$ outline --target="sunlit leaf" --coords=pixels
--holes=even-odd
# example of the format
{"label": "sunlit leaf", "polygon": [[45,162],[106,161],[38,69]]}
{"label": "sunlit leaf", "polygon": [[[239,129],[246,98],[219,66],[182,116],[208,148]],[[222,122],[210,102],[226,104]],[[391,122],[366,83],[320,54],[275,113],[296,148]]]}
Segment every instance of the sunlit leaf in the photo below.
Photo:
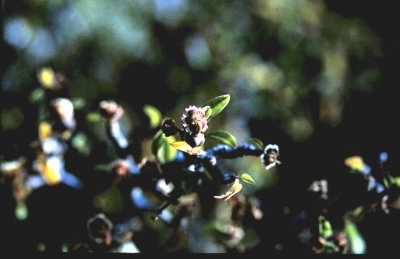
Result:
{"label": "sunlit leaf", "polygon": [[231,198],[232,197],[242,189],[242,185],[240,184],[239,179],[236,179],[228,192],[222,195],[216,196],[213,197],[216,199],[225,200],[225,201]]}
{"label": "sunlit leaf", "polygon": [[400,177],[394,177],[393,179],[392,177],[392,181],[396,186],[400,187]]}
{"label": "sunlit leaf", "polygon": [[149,117],[150,123],[150,127],[153,128],[154,128],[160,125],[162,117],[161,113],[156,107],[149,105],[145,105],[143,109],[144,113]]}
{"label": "sunlit leaf", "polygon": [[170,146],[170,142],[174,142],[175,141],[175,137],[173,136],[167,137],[166,138],[164,133],[160,130],[155,134],[153,138],[152,145],[151,150],[152,148],[152,153],[159,159],[163,162],[167,162],[172,160],[175,158],[176,154],[176,150],[172,147]]}
{"label": "sunlit leaf", "polygon": [[355,170],[362,172],[364,171],[365,165],[364,161],[363,161],[362,157],[358,156],[353,156],[346,158],[344,162],[345,164],[346,165],[352,169]]}
{"label": "sunlit leaf", "polygon": [[170,142],[176,141],[174,136],[167,137],[166,138],[164,134],[162,134],[162,138],[161,145],[157,152],[157,156],[160,160],[161,162],[165,163],[173,160],[176,156],[176,148],[175,150],[172,146],[171,148]]}
{"label": "sunlit leaf", "polygon": [[42,176],[48,185],[55,185],[61,182],[61,176],[60,171],[55,169],[53,165],[47,160],[44,154],[39,154],[38,159],[39,170]]}
{"label": "sunlit leaf", "polygon": [[212,108],[211,110],[210,106],[206,106],[202,108],[204,112],[207,119],[211,116],[212,112]]}
{"label": "sunlit leaf", "polygon": [[252,185],[255,185],[255,181],[254,180],[249,174],[245,173],[240,175],[240,180],[242,180],[242,181]]}
{"label": "sunlit leaf", "polygon": [[228,132],[224,131],[219,131],[217,132],[213,132],[206,135],[206,138],[212,139],[222,143],[228,145],[232,147],[236,147],[236,139],[233,135]]}
{"label": "sunlit leaf", "polygon": [[326,217],[320,216],[319,219],[319,233],[322,237],[327,238],[331,236],[333,232],[332,229],[331,225],[329,221],[324,218]]}
{"label": "sunlit leaf", "polygon": [[151,149],[154,156],[155,155],[156,157],[157,153],[158,150],[162,144],[163,137],[163,133],[160,129],[154,136],[153,138],[152,145]]}
{"label": "sunlit leaf", "polygon": [[230,100],[230,96],[228,93],[227,95],[223,95],[213,98],[206,102],[205,106],[209,106],[210,107],[212,111],[210,116],[209,116],[210,118],[214,117],[220,113],[228,104]]}
{"label": "sunlit leaf", "polygon": [[72,146],[78,150],[78,151],[83,153],[87,153],[89,152],[89,148],[88,139],[86,135],[84,133],[80,132],[73,137],[73,138],[71,142]]}
{"label": "sunlit leaf", "polygon": [[250,138],[248,143],[253,145],[258,149],[262,150],[264,149],[264,145],[263,141],[259,140],[261,139],[255,138]]}
{"label": "sunlit leaf", "polygon": [[101,117],[102,118],[100,114],[97,112],[91,112],[87,114],[86,119],[90,122],[97,122],[101,121]]}
{"label": "sunlit leaf", "polygon": [[52,88],[53,88],[56,81],[56,77],[55,73],[52,68],[46,67],[39,70],[37,76],[40,83],[43,87],[51,89]]}
{"label": "sunlit leaf", "polygon": [[171,146],[176,149],[189,154],[192,155],[197,155],[201,153],[201,149],[197,147],[191,147],[187,142],[183,141],[178,141],[170,143]]}
{"label": "sunlit leaf", "polygon": [[52,132],[52,128],[50,124],[47,122],[41,122],[39,125],[39,138],[42,142],[43,141],[51,136]]}
{"label": "sunlit leaf", "polygon": [[346,220],[345,223],[345,230],[347,235],[350,242],[351,249],[352,253],[357,254],[364,254],[366,251],[366,244],[363,238],[359,232],[356,226],[352,221]]}

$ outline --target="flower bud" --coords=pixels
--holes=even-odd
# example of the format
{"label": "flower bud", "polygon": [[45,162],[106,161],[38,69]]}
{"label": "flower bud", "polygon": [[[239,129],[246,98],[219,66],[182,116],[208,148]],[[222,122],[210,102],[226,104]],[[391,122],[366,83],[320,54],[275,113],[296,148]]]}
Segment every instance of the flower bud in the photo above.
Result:
{"label": "flower bud", "polygon": [[205,113],[202,109],[195,106],[189,106],[189,107],[185,109],[185,113],[182,116],[182,120],[183,126],[186,132],[195,133],[204,133],[208,128],[207,119]]}
{"label": "flower bud", "polygon": [[276,165],[280,164],[282,162],[278,161],[279,152],[279,148],[278,145],[272,144],[268,144],[265,148],[263,153],[260,158],[261,158],[261,162],[265,165],[265,167],[267,170],[271,168]]}

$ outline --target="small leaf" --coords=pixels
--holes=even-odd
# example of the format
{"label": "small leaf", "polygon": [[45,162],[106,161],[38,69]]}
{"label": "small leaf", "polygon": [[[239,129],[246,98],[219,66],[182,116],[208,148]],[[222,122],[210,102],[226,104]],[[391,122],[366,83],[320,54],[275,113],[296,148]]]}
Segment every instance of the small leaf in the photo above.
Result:
{"label": "small leaf", "polygon": [[366,244],[363,238],[359,232],[356,226],[352,221],[346,220],[345,223],[345,231],[349,239],[350,243],[351,251],[355,254],[364,254],[366,251]]}
{"label": "small leaf", "polygon": [[53,88],[56,81],[56,76],[52,68],[47,67],[39,70],[37,76],[39,81],[42,86],[49,89]]}
{"label": "small leaf", "polygon": [[160,147],[162,144],[163,137],[163,133],[160,129],[155,135],[153,138],[151,150],[152,150],[153,155],[157,156],[157,152]]}
{"label": "small leaf", "polygon": [[161,113],[156,107],[149,105],[145,105],[143,109],[144,113],[149,117],[150,122],[150,126],[151,128],[155,128],[160,125],[162,117]]}
{"label": "small leaf", "polygon": [[54,160],[52,160],[48,161],[43,153],[38,156],[38,162],[39,170],[42,176],[48,185],[55,185],[61,182],[62,178],[61,179],[61,174],[59,168],[60,161]]}
{"label": "small leaf", "polygon": [[253,185],[255,185],[255,181],[254,180],[249,174],[245,173],[240,175],[240,180],[241,180],[246,183]]}
{"label": "small leaf", "polygon": [[226,107],[230,100],[230,95],[228,94],[226,95],[222,95],[211,99],[204,105],[206,106],[210,106],[210,107],[212,111],[210,116],[209,117],[211,118],[216,116],[217,115]]}
{"label": "small leaf", "polygon": [[240,184],[239,179],[236,179],[228,192],[222,195],[216,196],[213,197],[216,199],[225,200],[225,201],[231,198],[232,197],[242,189],[242,185]]}
{"label": "small leaf", "polygon": [[394,177],[393,179],[392,177],[392,182],[399,187],[400,187],[400,177]]}
{"label": "small leaf", "polygon": [[76,108],[77,110],[80,109],[84,108],[84,107],[86,104],[85,100],[83,98],[77,97],[79,98],[73,98],[71,101],[75,110]]}
{"label": "small leaf", "polygon": [[86,154],[88,154],[90,150],[89,147],[89,142],[87,137],[84,133],[80,132],[76,134],[75,135],[71,142],[72,146],[78,150],[80,152]]}
{"label": "small leaf", "polygon": [[88,113],[86,117],[87,121],[95,123],[96,122],[102,121],[101,120],[101,115],[97,112],[92,112]]}
{"label": "small leaf", "polygon": [[202,108],[204,112],[207,119],[211,116],[212,112],[212,108],[211,110],[210,106],[206,106]]}
{"label": "small leaf", "polygon": [[249,144],[250,144],[254,145],[257,149],[263,150],[264,148],[264,144],[260,139],[256,138],[250,138],[249,140]]}
{"label": "small leaf", "polygon": [[236,138],[231,134],[225,131],[219,131],[217,132],[213,132],[209,134],[206,135],[206,138],[212,139],[222,143],[230,146],[234,148],[236,147]]}
{"label": "small leaf", "polygon": [[174,159],[176,155],[176,150],[170,146],[169,142],[171,142],[175,141],[175,137],[171,136],[167,138],[164,133],[160,130],[154,136],[151,149],[152,149],[152,153],[162,162],[164,163],[170,161]]}
{"label": "small leaf", "polygon": [[322,216],[320,216],[319,219],[319,233],[322,237],[327,238],[331,236],[333,232],[332,233],[332,228],[330,222],[327,220]]}
{"label": "small leaf", "polygon": [[157,156],[160,160],[161,162],[165,163],[173,160],[176,156],[176,151],[172,146],[171,148],[170,142],[176,141],[174,136],[167,137],[166,138],[164,134],[162,134],[162,144],[160,148],[159,148],[157,152]]}
{"label": "small leaf", "polygon": [[201,151],[202,150],[197,147],[193,148],[188,144],[184,141],[177,141],[169,144],[176,149],[189,154],[192,155],[196,155],[200,154]]}
{"label": "small leaf", "polygon": [[42,141],[46,140],[48,138],[52,135],[52,127],[48,122],[42,121],[44,122],[40,122],[39,127],[39,139]]}
{"label": "small leaf", "polygon": [[184,141],[177,141],[169,144],[176,149],[177,149],[184,152],[188,152],[188,150],[192,148],[191,146]]}
{"label": "small leaf", "polygon": [[43,100],[44,100],[45,94],[45,92],[43,88],[35,88],[37,89],[33,90],[30,96],[30,101],[33,103],[37,103]]}
{"label": "small leaf", "polygon": [[26,203],[18,202],[16,207],[15,210],[15,215],[18,220],[22,221],[27,219],[29,214],[27,206],[24,204]]}
{"label": "small leaf", "polygon": [[357,156],[352,156],[345,159],[345,164],[353,170],[360,171],[358,172],[363,172],[365,167],[365,164],[362,158],[363,157]]}

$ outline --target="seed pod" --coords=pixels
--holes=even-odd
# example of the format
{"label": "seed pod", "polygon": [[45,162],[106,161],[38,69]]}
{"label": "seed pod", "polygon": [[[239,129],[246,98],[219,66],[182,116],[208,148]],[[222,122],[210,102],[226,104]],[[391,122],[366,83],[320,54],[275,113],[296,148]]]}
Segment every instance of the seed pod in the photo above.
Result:
{"label": "seed pod", "polygon": [[177,134],[179,130],[176,125],[176,123],[173,119],[169,118],[167,118],[162,122],[161,127],[161,128],[166,137],[172,136]]}

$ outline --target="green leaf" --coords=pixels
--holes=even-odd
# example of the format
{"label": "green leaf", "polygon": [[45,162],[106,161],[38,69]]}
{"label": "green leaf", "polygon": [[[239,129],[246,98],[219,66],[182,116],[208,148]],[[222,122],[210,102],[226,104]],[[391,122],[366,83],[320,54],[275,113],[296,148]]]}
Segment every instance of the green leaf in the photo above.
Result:
{"label": "green leaf", "polygon": [[210,107],[212,111],[211,112],[210,118],[214,117],[218,114],[226,107],[230,100],[230,95],[228,94],[226,95],[222,95],[211,99],[204,105]]}
{"label": "green leaf", "polygon": [[87,137],[84,133],[80,132],[76,134],[75,135],[71,142],[72,146],[75,148],[80,152],[86,154],[88,154],[90,150],[89,147],[88,142],[89,142]]}
{"label": "green leaf", "polygon": [[157,156],[157,152],[161,146],[162,145],[163,137],[164,134],[163,134],[162,130],[159,130],[155,135],[153,138],[152,144],[151,148],[153,155]]}
{"label": "green leaf", "polygon": [[366,244],[363,238],[359,232],[356,226],[352,221],[346,220],[345,223],[345,231],[348,237],[350,242],[351,250],[354,254],[364,254],[366,251]]}
{"label": "green leaf", "polygon": [[400,187],[400,177],[394,177],[393,179],[392,177],[392,181],[396,186]]}
{"label": "green leaf", "polygon": [[255,181],[254,180],[249,174],[245,173],[240,175],[240,180],[241,180],[246,183],[253,185],[255,185]]}
{"label": "green leaf", "polygon": [[332,229],[330,222],[327,220],[322,216],[320,216],[319,219],[319,233],[322,237],[327,238],[331,236],[333,232]]}
{"label": "green leaf", "polygon": [[86,119],[90,122],[97,122],[101,121],[101,115],[97,112],[90,112],[92,113],[88,113],[86,117]]}
{"label": "green leaf", "polygon": [[28,209],[25,203],[17,203],[17,205],[15,209],[15,215],[18,220],[22,221],[27,219],[28,217]]}
{"label": "green leaf", "polygon": [[174,142],[175,141],[175,137],[173,136],[167,137],[166,138],[164,133],[160,130],[156,133],[156,134],[153,139],[152,146],[152,152],[160,161],[164,163],[170,161],[174,159],[176,155],[176,151],[171,145],[170,147],[170,142]]}
{"label": "green leaf", "polygon": [[212,112],[212,108],[211,110],[210,106],[206,106],[201,109],[204,111],[204,112],[207,119],[211,116]]}
{"label": "green leaf", "polygon": [[84,107],[86,104],[85,100],[83,98],[77,97],[78,98],[73,98],[71,101],[73,105],[74,109],[80,109],[84,108]]}
{"label": "green leaf", "polygon": [[33,103],[37,103],[43,100],[44,100],[45,94],[44,89],[42,88],[35,88],[37,89],[33,90],[30,96],[30,101]]}
{"label": "green leaf", "polygon": [[258,149],[263,150],[264,148],[264,144],[260,139],[256,138],[250,138],[248,142],[248,143],[253,145]]}
{"label": "green leaf", "polygon": [[383,180],[384,186],[387,188],[389,188],[393,185],[391,184],[396,184],[395,178],[392,177],[392,176],[385,174],[384,173]]}
{"label": "green leaf", "polygon": [[206,135],[206,138],[215,140],[222,143],[230,146],[234,148],[236,147],[236,138],[231,134],[225,131],[220,131],[216,132],[213,132]]}
{"label": "green leaf", "polygon": [[156,107],[149,105],[145,105],[143,109],[144,113],[149,117],[150,122],[150,126],[151,128],[155,128],[160,125],[162,117],[161,113]]}
{"label": "green leaf", "polygon": [[162,144],[157,153],[157,157],[159,158],[161,162],[165,163],[173,160],[174,159],[175,159],[177,151],[170,145],[170,143],[175,141],[175,137],[173,136],[167,137],[166,138],[164,134],[162,134],[163,138]]}

